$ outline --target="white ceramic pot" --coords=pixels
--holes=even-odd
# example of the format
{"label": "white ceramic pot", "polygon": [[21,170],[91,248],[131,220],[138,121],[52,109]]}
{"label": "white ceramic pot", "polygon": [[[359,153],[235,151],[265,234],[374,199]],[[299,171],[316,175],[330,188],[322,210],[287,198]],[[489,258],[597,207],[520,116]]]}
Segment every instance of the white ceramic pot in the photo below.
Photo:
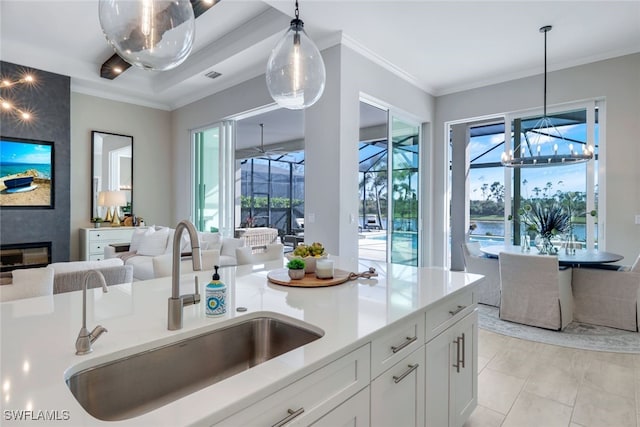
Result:
{"label": "white ceramic pot", "polygon": [[305,270],[301,269],[288,269],[288,274],[291,279],[296,280],[300,280],[304,278],[305,274]]}

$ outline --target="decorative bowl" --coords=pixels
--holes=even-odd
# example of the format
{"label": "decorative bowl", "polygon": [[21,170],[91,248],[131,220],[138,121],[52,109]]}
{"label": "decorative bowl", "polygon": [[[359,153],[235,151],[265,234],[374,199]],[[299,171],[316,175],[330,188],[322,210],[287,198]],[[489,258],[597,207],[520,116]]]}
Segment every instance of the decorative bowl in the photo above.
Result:
{"label": "decorative bowl", "polygon": [[329,256],[326,253],[320,256],[310,256],[302,257],[289,253],[284,256],[289,260],[296,258],[301,259],[305,261],[305,273],[315,273],[316,267],[316,260],[326,258]]}
{"label": "decorative bowl", "polygon": [[303,269],[288,269],[288,274],[291,279],[296,280],[300,280],[304,278],[305,276],[305,270]]}

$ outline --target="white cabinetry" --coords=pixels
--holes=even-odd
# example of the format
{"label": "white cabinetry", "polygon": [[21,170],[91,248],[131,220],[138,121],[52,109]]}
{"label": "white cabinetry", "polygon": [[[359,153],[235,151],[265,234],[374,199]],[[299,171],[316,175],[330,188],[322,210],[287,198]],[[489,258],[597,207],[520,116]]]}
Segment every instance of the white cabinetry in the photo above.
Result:
{"label": "white cabinetry", "polygon": [[223,420],[215,426],[344,426],[461,427],[477,405],[477,312],[472,288],[444,299],[390,326],[366,344]]}
{"label": "white cabinetry", "polygon": [[425,361],[425,353],[424,344],[418,349],[408,355],[388,370],[372,381],[371,386],[371,427],[401,426],[406,427],[420,427],[424,426],[425,375],[424,371]]}
{"label": "white cabinetry", "polygon": [[[369,385],[370,379],[370,346],[367,344],[319,369],[268,397],[221,421],[217,426],[306,426],[314,423],[348,400],[352,396]],[[346,414],[350,407],[354,407],[361,411],[362,402],[358,401],[331,416],[338,418],[354,419],[355,413],[350,415]]]}
{"label": "white cabinetry", "polygon": [[462,426],[477,405],[477,311],[475,310],[445,330],[439,335],[426,344],[426,426],[441,427],[445,426],[456,427]]}
{"label": "white cabinetry", "polygon": [[104,259],[104,251],[105,247],[112,243],[130,243],[133,232],[137,229],[134,227],[102,227],[98,228],[80,228],[80,254],[81,260],[86,261],[88,260],[93,261]]}
{"label": "white cabinetry", "polygon": [[370,388],[368,386],[350,398],[345,402],[312,424],[313,427],[336,427],[341,426],[366,427],[370,426],[369,406],[370,402]]}

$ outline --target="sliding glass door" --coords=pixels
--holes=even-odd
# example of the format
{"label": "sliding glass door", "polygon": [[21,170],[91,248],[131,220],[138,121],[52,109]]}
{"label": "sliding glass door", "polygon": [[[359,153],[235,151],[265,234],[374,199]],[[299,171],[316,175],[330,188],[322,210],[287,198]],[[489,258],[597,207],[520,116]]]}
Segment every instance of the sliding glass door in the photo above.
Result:
{"label": "sliding glass door", "polygon": [[390,114],[389,141],[391,141],[389,185],[392,195],[389,207],[389,217],[391,221],[388,228],[388,252],[390,256],[390,262],[394,263],[418,266],[419,262],[420,198],[419,178],[420,174],[419,148],[420,144],[420,126]]}
{"label": "sliding glass door", "polygon": [[220,122],[210,127],[193,132],[192,145],[193,194],[192,219],[197,229],[201,231],[221,231],[225,236],[233,232],[234,184],[232,122]]}

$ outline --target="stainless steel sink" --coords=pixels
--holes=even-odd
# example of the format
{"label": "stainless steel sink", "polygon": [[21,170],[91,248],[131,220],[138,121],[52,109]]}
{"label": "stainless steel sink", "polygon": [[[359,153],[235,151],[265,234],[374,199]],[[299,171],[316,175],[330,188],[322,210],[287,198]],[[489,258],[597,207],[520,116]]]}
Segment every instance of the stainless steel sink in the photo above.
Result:
{"label": "stainless steel sink", "polygon": [[73,395],[86,411],[96,418],[107,421],[123,420],[141,415],[203,388],[320,338],[323,334],[282,320],[270,317],[260,317],[242,321],[236,324],[199,335],[157,348],[138,353],[77,372],[67,378],[66,382]]}

